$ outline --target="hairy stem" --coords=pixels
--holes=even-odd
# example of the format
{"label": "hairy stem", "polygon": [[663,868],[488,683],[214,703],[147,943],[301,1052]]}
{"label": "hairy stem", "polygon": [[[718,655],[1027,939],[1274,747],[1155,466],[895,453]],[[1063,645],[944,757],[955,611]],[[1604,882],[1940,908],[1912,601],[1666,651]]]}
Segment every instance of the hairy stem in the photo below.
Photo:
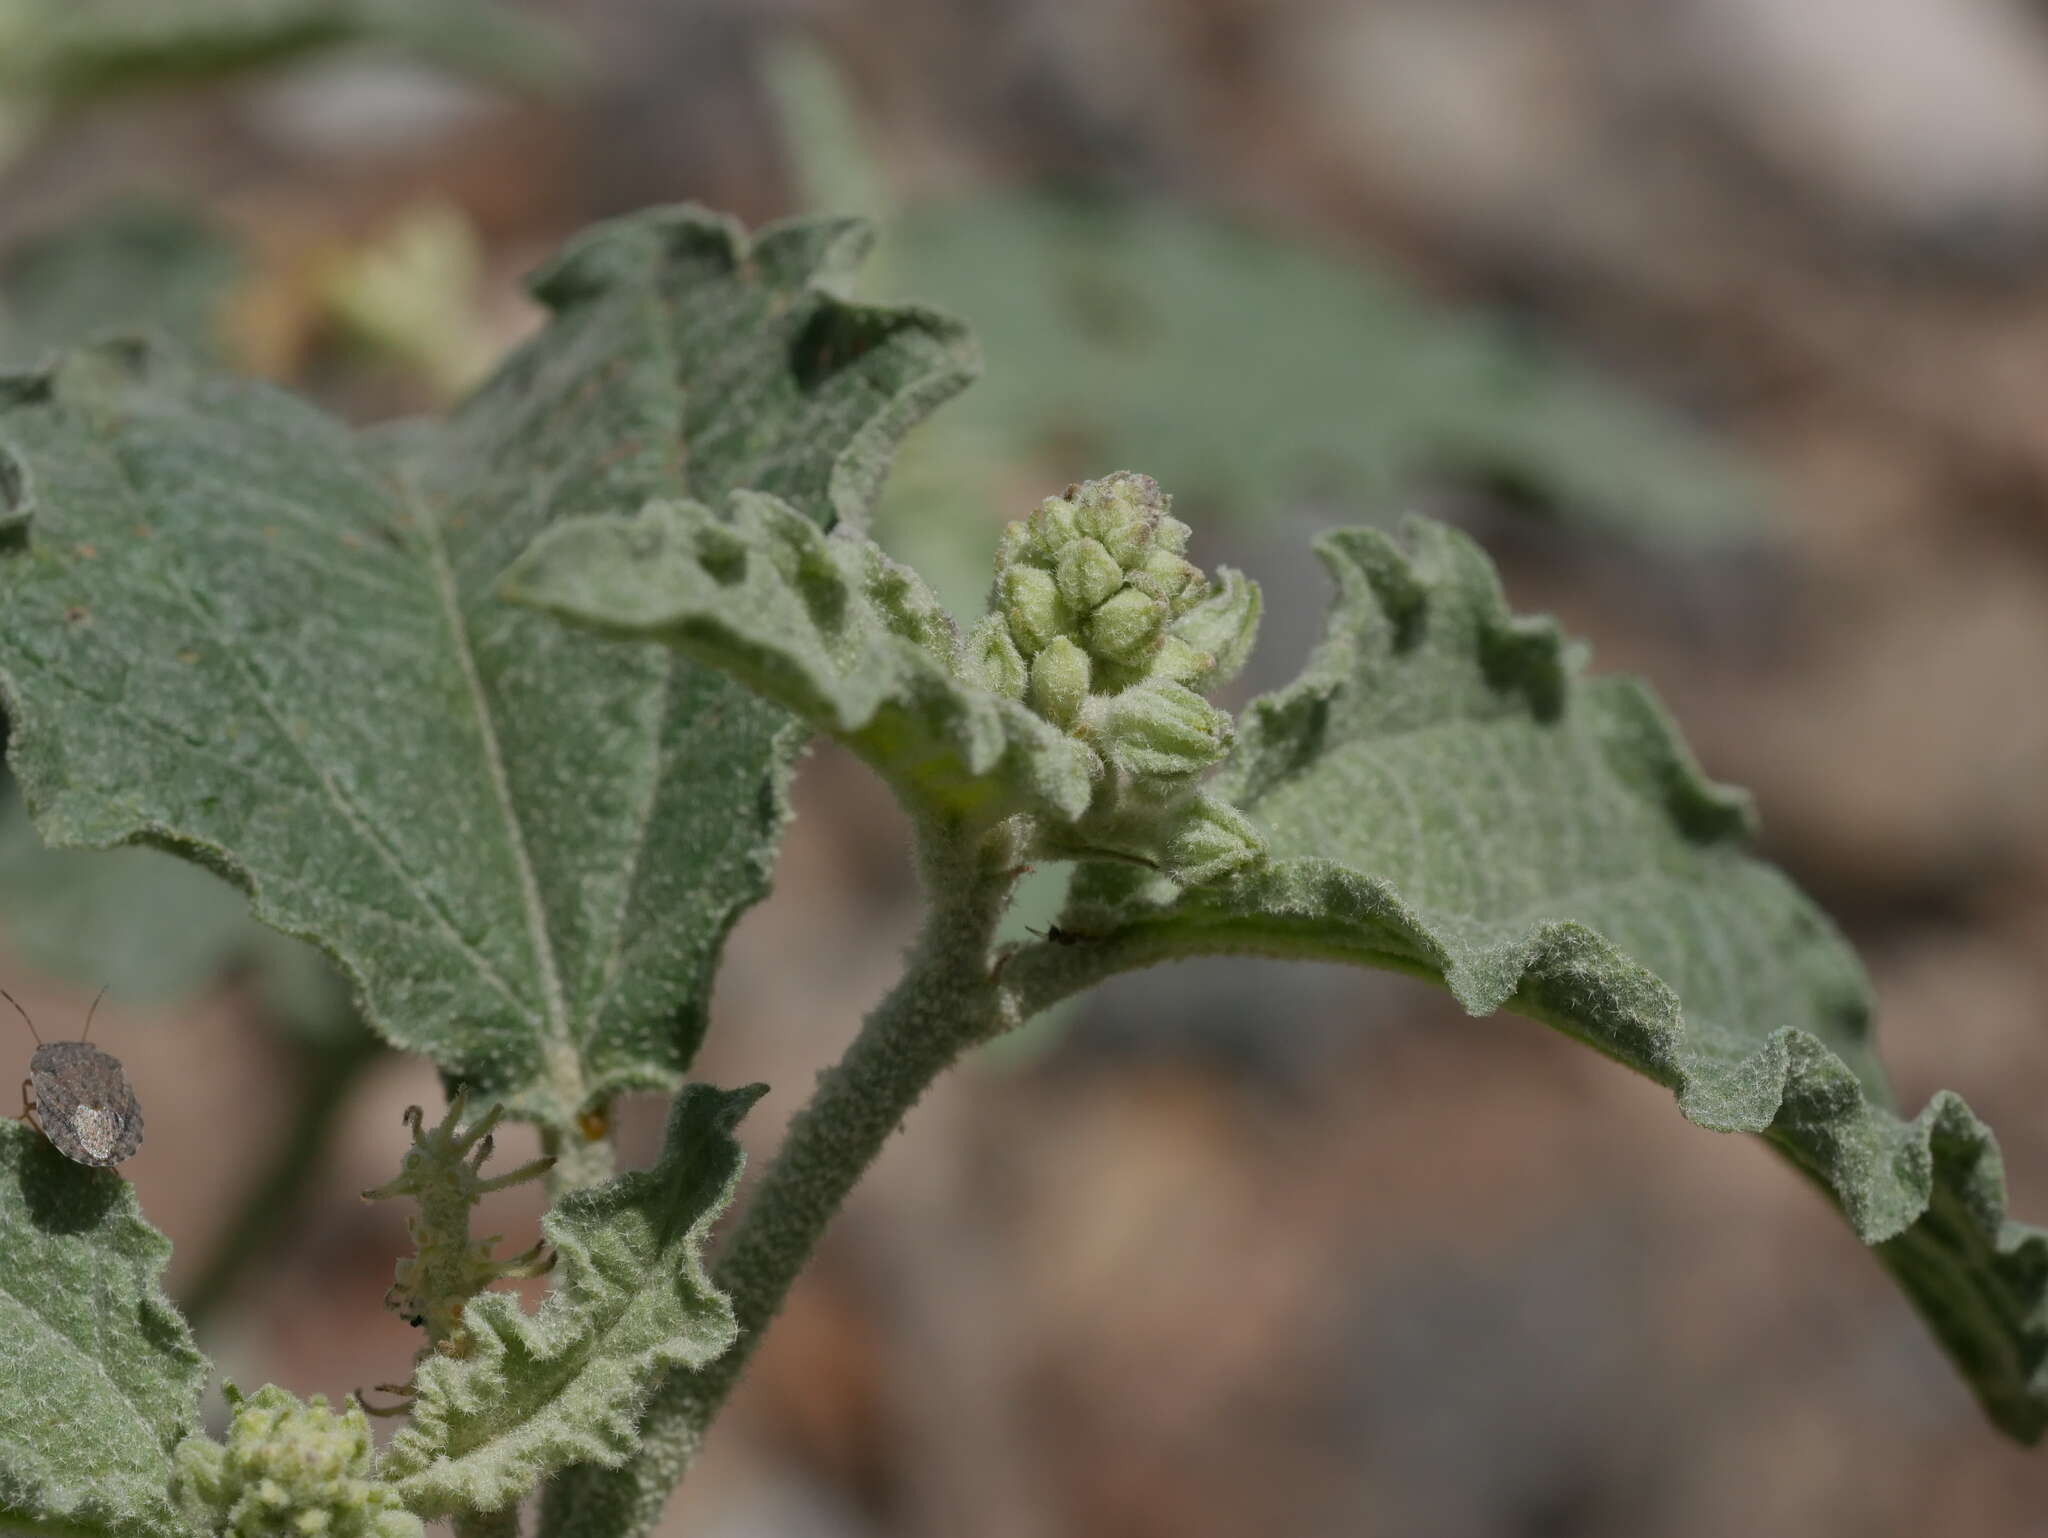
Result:
{"label": "hairy stem", "polygon": [[1003,1001],[990,973],[992,939],[1014,877],[982,868],[966,841],[939,832],[922,840],[929,917],[900,982],[868,1016],[838,1065],[821,1075],[812,1099],[796,1117],[712,1274],[733,1301],[740,1329],[737,1345],[695,1373],[676,1374],[659,1390],[642,1418],[642,1443],[634,1462],[619,1470],[575,1467],[549,1486],[541,1530],[553,1538],[635,1538],[651,1530],[796,1277],[845,1198],[932,1081],[969,1046],[992,1033]]}
{"label": "hairy stem", "polygon": [[611,1178],[616,1171],[615,1149],[607,1132],[601,1132],[594,1138],[583,1136],[581,1129],[563,1129],[543,1124],[540,1133],[542,1151],[557,1161],[548,1174],[547,1187],[551,1201],[566,1193],[596,1185]]}

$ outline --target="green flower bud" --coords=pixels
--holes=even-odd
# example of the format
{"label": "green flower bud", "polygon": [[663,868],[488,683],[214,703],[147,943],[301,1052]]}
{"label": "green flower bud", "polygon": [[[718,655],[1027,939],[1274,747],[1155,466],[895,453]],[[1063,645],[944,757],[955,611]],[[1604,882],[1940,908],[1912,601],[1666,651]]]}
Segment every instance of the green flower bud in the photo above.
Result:
{"label": "green flower bud", "polygon": [[1030,697],[1032,708],[1043,718],[1064,729],[1071,727],[1078,718],[1089,693],[1092,669],[1089,655],[1071,639],[1061,636],[1052,641],[1037,654],[1030,667]]}
{"label": "green flower bud", "polygon": [[1181,820],[1166,841],[1167,864],[1172,878],[1185,885],[1196,886],[1216,883],[1242,873],[1262,862],[1267,852],[1262,834],[1246,815],[1235,807],[1207,795],[1198,795],[1181,804]]}
{"label": "green flower bud", "polygon": [[1068,497],[1047,497],[1029,519],[1030,549],[1032,554],[1048,563],[1056,561],[1063,549],[1077,537],[1077,507],[1072,498],[1079,494],[1080,488],[1070,488]]}
{"label": "green flower bud", "polygon": [[1176,634],[1169,632],[1147,668],[1147,678],[1191,686],[1200,686],[1216,669],[1217,660],[1213,655],[1199,650]]}
{"label": "green flower bud", "polygon": [[1168,604],[1172,614],[1177,617],[1206,597],[1209,590],[1207,580],[1199,569],[1181,557],[1162,548],[1154,547],[1128,578],[1130,585]]}
{"label": "green flower bud", "polygon": [[1132,776],[1142,778],[1171,778],[1193,775],[1217,763],[1228,751],[1234,735],[1231,717],[1182,684],[1150,680],[1102,701],[1096,734],[1106,759]]}
{"label": "green flower bud", "polygon": [[1068,628],[1070,614],[1060,597],[1056,581],[1052,574],[1034,566],[1016,565],[1004,569],[999,580],[1000,601],[1013,638],[1022,655],[1032,656]]}
{"label": "green flower bud", "polygon": [[998,548],[996,567],[998,571],[1027,558],[1033,548],[1033,538],[1030,524],[1022,520],[1014,520],[1006,523]]}
{"label": "green flower bud", "polygon": [[1087,637],[1091,651],[1105,660],[1130,667],[1141,667],[1159,645],[1168,616],[1167,606],[1136,588],[1125,586],[1094,611],[1087,623]]}
{"label": "green flower bud", "polygon": [[423,1530],[419,1519],[403,1509],[394,1489],[375,1477],[373,1442],[365,1413],[354,1404],[337,1413],[317,1394],[306,1404],[272,1384],[245,1398],[230,1388],[228,1398],[234,1411],[225,1446],[202,1437],[187,1438],[175,1452],[174,1488],[178,1499],[201,1529],[238,1538],[266,1538],[283,1533],[321,1534],[323,1538],[417,1538]]}
{"label": "green flower bud", "polygon": [[1029,677],[1029,668],[1012,638],[1007,624],[1001,615],[988,615],[968,638],[963,648],[963,673],[981,687],[1004,697],[1020,700],[1024,697]]}
{"label": "green flower bud", "polygon": [[1123,582],[1123,571],[1098,540],[1082,538],[1067,546],[1059,561],[1057,572],[1057,584],[1062,595],[1075,612],[1085,614],[1095,609],[1119,589]]}

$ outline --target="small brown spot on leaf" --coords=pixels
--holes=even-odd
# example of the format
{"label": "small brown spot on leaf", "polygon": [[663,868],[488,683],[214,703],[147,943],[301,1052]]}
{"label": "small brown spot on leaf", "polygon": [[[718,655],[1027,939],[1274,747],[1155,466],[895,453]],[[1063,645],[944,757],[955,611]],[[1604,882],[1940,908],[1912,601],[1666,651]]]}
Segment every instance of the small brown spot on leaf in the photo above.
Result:
{"label": "small brown spot on leaf", "polygon": [[88,622],[90,618],[90,612],[86,607],[74,605],[66,609],[64,617],[68,624],[77,625]]}
{"label": "small brown spot on leaf", "polygon": [[96,547],[89,543],[80,543],[74,547],[74,553],[80,560],[92,560],[97,559],[99,553]]}

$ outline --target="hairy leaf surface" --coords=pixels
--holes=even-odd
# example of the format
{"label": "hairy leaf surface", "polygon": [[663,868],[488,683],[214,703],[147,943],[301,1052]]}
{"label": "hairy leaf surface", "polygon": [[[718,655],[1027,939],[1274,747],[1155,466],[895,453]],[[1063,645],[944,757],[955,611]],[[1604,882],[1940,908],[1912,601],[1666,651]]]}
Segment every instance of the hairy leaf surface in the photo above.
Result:
{"label": "hairy leaf surface", "polygon": [[733,1343],[737,1331],[729,1301],[711,1285],[701,1255],[708,1231],[737,1185],[743,1155],[730,1133],[764,1087],[727,1092],[692,1084],[679,1095],[671,1111],[663,1153],[655,1166],[564,1197],[543,1221],[543,1233],[559,1254],[560,1281],[533,1317],[508,1293],[485,1293],[466,1304],[463,1317],[470,1350],[462,1356],[433,1355],[418,1369],[412,1422],[390,1444],[381,1467],[413,1509],[426,1516],[497,1507],[523,1499],[541,1479],[572,1463],[619,1464],[635,1450],[639,1410],[665,1372],[709,1363]]}
{"label": "hairy leaf surface", "polygon": [[1686,1117],[1707,1128],[1760,1133],[1828,1191],[1901,1282],[2003,1429],[2031,1441],[2048,1425],[2048,1234],[2006,1220],[2002,1170],[1992,1135],[1953,1094],[1940,1094],[1911,1122],[1898,1117],[1873,1048],[1869,991],[1856,959],[1816,908],[1780,873],[1745,852],[1751,819],[1744,795],[1704,780],[1654,699],[1632,679],[1579,677],[1577,654],[1548,621],[1512,617],[1487,558],[1460,534],[1418,522],[1402,544],[1371,530],[1340,531],[1318,547],[1340,590],[1327,639],[1298,683],[1247,708],[1235,758],[1217,787],[1267,828],[1276,865],[1226,893],[1186,893],[1100,869],[1088,871],[1061,925],[1137,956],[1242,949],[1361,962],[1439,977],[1473,1014],[1509,1007],[1549,1023],[1674,1090]]}
{"label": "hairy leaf surface", "polygon": [[785,713],[658,646],[623,648],[499,600],[498,583],[510,560],[556,520],[758,485],[820,523],[862,518],[897,436],[966,379],[972,352],[957,328],[922,311],[851,306],[831,296],[865,245],[860,227],[834,220],[777,226],[750,243],[729,223],[689,209],[626,218],[580,237],[536,283],[553,321],[447,421],[359,435],[282,392],[186,367],[150,349],[101,344],[39,374],[0,379],[0,674],[17,776],[46,843],[98,847],[139,840],[193,855],[248,887],[258,918],[321,944],[350,972],[372,1025],[522,1115],[560,1122],[623,1087],[671,1085],[695,1049],[716,949],[737,911],[760,896],[784,812],[781,784],[796,743]]}
{"label": "hairy leaf surface", "polygon": [[656,504],[634,519],[595,519],[562,526],[545,536],[508,576],[506,593],[580,624],[623,638],[655,637],[735,676],[865,757],[913,803],[991,822],[1014,811],[1047,811],[1069,822],[1088,807],[1091,787],[1086,750],[1020,704],[955,678],[953,662],[958,639],[952,619],[915,574],[891,561],[869,540],[826,535],[786,505],[770,497],[739,494],[726,520],[699,504]]}
{"label": "hairy leaf surface", "polygon": [[115,1172],[71,1163],[25,1123],[0,1119],[0,1530],[120,1535],[188,1535],[168,1495],[176,1444],[200,1430],[198,1400],[207,1372],[183,1322],[161,1290],[160,1279],[171,1245],[142,1219],[132,1187]]}

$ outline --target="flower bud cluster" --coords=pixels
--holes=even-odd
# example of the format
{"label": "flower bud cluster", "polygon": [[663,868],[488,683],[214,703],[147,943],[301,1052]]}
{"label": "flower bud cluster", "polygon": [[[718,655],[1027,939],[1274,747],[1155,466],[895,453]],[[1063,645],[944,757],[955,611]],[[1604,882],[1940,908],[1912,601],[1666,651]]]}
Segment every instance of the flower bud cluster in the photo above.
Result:
{"label": "flower bud cluster", "polygon": [[[1199,692],[1241,662],[1257,618],[1258,590],[1233,573],[1218,585],[1185,558],[1190,528],[1169,514],[1169,499],[1151,477],[1126,472],[1077,485],[1005,528],[989,614],[967,643],[969,665],[984,686],[1028,705],[1037,715],[1089,747],[1103,767],[1100,802],[1124,826],[1141,806],[1153,806],[1163,818],[1186,802],[1195,778],[1227,756],[1233,737],[1232,719]],[[1244,860],[1224,854],[1203,867],[1221,869],[1256,858],[1258,838],[1236,813],[1229,814]],[[1219,837],[1220,803],[1198,819]]]}
{"label": "flower bud cluster", "polygon": [[245,1398],[231,1384],[225,1390],[234,1413],[225,1445],[197,1435],[184,1440],[176,1451],[176,1490],[181,1503],[203,1531],[241,1538],[305,1535],[309,1538],[420,1538],[421,1520],[403,1508],[394,1489],[374,1476],[374,1443],[364,1411],[352,1404],[337,1413],[317,1394],[306,1404],[272,1384]]}
{"label": "flower bud cluster", "polygon": [[1169,501],[1151,477],[1121,472],[1045,500],[1031,518],[1008,525],[1002,542],[990,615],[971,641],[984,682],[1095,748],[1107,762],[1139,778],[1184,777],[1208,768],[1227,754],[1232,734],[1231,720],[1196,691],[1217,669],[1217,657],[1195,645],[1176,628],[1216,593],[1208,578],[1184,556],[1191,530],[1167,512]]}

